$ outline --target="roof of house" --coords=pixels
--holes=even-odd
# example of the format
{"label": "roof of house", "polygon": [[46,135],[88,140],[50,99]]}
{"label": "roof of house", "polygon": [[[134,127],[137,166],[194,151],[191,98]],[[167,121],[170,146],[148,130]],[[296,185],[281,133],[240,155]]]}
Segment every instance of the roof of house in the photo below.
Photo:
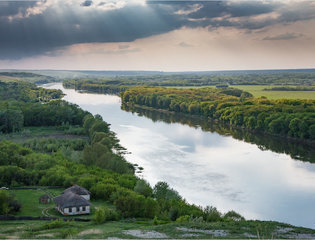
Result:
{"label": "roof of house", "polygon": [[90,206],[90,202],[81,196],[70,191],[68,191],[59,196],[58,196],[53,199],[56,204],[60,207],[62,208],[69,207]]}
{"label": "roof of house", "polygon": [[63,193],[69,192],[69,191],[79,195],[88,195],[91,193],[88,190],[82,187],[77,185],[74,185],[70,187],[63,191]]}

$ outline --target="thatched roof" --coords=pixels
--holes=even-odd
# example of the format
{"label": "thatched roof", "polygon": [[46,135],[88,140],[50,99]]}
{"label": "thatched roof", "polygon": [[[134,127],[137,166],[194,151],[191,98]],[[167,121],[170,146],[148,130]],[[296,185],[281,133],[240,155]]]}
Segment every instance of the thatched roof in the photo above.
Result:
{"label": "thatched roof", "polygon": [[69,191],[76,194],[81,195],[90,195],[90,192],[86,189],[82,187],[77,185],[74,185],[70,187],[63,191],[63,193],[69,192]]}
{"label": "thatched roof", "polygon": [[68,191],[61,195],[56,197],[53,199],[56,204],[60,207],[62,208],[69,207],[90,206],[90,202],[81,196],[71,192],[72,191]]}

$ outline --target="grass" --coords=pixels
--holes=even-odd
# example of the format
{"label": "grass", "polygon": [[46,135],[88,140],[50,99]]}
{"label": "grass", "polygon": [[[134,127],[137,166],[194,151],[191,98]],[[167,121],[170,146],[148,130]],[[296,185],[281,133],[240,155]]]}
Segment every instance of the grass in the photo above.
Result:
{"label": "grass", "polygon": [[[264,96],[268,98],[269,99],[279,99],[283,98],[290,99],[308,99],[315,100],[315,91],[263,91],[263,89],[273,87],[273,85],[232,85],[231,87],[240,89],[251,93],[254,97],[258,97]],[[187,88],[201,88],[201,87],[189,86],[187,87],[168,87],[171,88],[180,88],[178,89]],[[211,87],[215,88],[215,86],[208,86]],[[202,87],[206,87],[207,86],[202,86]]]}
{"label": "grass", "polygon": [[19,216],[29,216],[33,217],[44,216],[42,212],[44,209],[49,208],[47,212],[49,216],[63,218],[83,218],[92,219],[95,212],[95,208],[101,207],[112,208],[113,210],[114,206],[106,201],[98,200],[91,200],[91,213],[88,215],[83,215],[65,216],[63,215],[55,209],[55,202],[50,202],[49,204],[45,204],[39,203],[39,198],[41,195],[49,193],[53,197],[60,195],[64,189],[48,189],[44,187],[38,187],[38,189],[32,189],[22,190],[15,189],[9,190],[9,193],[13,194],[16,198],[22,205],[22,206],[19,212],[14,215]]}
{"label": "grass", "polygon": [[20,202],[22,206],[19,212],[14,215],[19,216],[30,216],[34,217],[43,216],[42,211],[44,209],[48,207],[53,207],[54,203],[52,202],[48,204],[45,204],[39,203],[39,197],[47,193],[47,191],[51,193],[54,197],[55,196],[59,195],[62,191],[61,189],[49,189],[46,191],[40,189],[36,190],[30,189],[26,190],[22,189],[20,190],[9,190],[9,193],[14,194],[19,203]]}
{"label": "grass", "polygon": [[[62,223],[54,228],[47,228],[47,225],[52,225],[47,221],[4,221],[0,222],[0,238],[14,237],[17,238],[48,238],[53,239],[57,238],[94,239],[104,239],[109,237],[124,238],[138,238],[123,231],[128,230],[138,230],[146,232],[153,232],[164,233],[168,237],[173,239],[188,238],[207,239],[215,237],[216,238],[227,239],[225,238],[236,239],[257,238],[262,239],[285,238],[311,237],[315,237],[315,230],[295,227],[285,224],[275,222],[255,221],[224,222],[204,223],[189,223],[183,224],[171,223],[160,225],[154,225],[150,219],[145,223],[140,224],[130,219],[113,222],[107,222],[103,224],[97,225],[93,222],[72,222]],[[226,236],[215,236],[209,232],[219,230],[226,233]],[[289,229],[285,234],[279,233],[278,229]],[[195,236],[184,235],[194,233]]]}
{"label": "grass", "polygon": [[269,99],[279,99],[283,98],[290,99],[310,99],[315,100],[315,91],[263,91],[263,89],[273,87],[270,85],[271,86],[261,85],[233,85],[233,87],[249,92],[255,97],[259,97],[264,96],[268,98]]}

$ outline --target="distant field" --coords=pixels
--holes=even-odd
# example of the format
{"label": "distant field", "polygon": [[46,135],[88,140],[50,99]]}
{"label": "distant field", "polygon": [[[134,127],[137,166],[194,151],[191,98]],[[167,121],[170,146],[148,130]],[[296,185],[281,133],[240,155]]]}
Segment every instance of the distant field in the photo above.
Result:
{"label": "distant field", "polygon": [[[255,97],[259,97],[264,96],[268,98],[269,99],[279,99],[283,98],[292,99],[310,99],[315,100],[315,91],[262,91],[264,90],[262,89],[274,87],[271,85],[232,85],[231,87],[237,88],[251,93]],[[200,87],[189,86],[185,87],[179,86],[181,87],[168,87],[171,88],[180,88],[178,89],[187,88],[202,88]],[[215,86],[209,86],[207,87],[211,87],[215,88]],[[205,87],[207,86],[203,86],[201,87]]]}
{"label": "distant field", "polygon": [[245,91],[249,92],[255,96],[253,97],[259,97],[264,96],[270,99],[278,99],[282,98],[293,99],[311,99],[315,100],[315,91],[263,91],[263,89],[268,88],[272,87],[271,86],[261,85],[233,85],[233,87],[241,89]]}

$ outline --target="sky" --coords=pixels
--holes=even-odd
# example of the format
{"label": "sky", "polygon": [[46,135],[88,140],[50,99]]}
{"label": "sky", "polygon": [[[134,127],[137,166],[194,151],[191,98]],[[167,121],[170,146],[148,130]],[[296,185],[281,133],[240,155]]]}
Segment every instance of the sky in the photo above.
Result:
{"label": "sky", "polygon": [[315,1],[291,0],[260,0],[244,1],[238,0],[222,1],[140,0],[78,0],[6,1],[0,0],[0,69],[53,69],[76,70],[146,70],[169,71],[198,71],[268,69],[315,68]]}

